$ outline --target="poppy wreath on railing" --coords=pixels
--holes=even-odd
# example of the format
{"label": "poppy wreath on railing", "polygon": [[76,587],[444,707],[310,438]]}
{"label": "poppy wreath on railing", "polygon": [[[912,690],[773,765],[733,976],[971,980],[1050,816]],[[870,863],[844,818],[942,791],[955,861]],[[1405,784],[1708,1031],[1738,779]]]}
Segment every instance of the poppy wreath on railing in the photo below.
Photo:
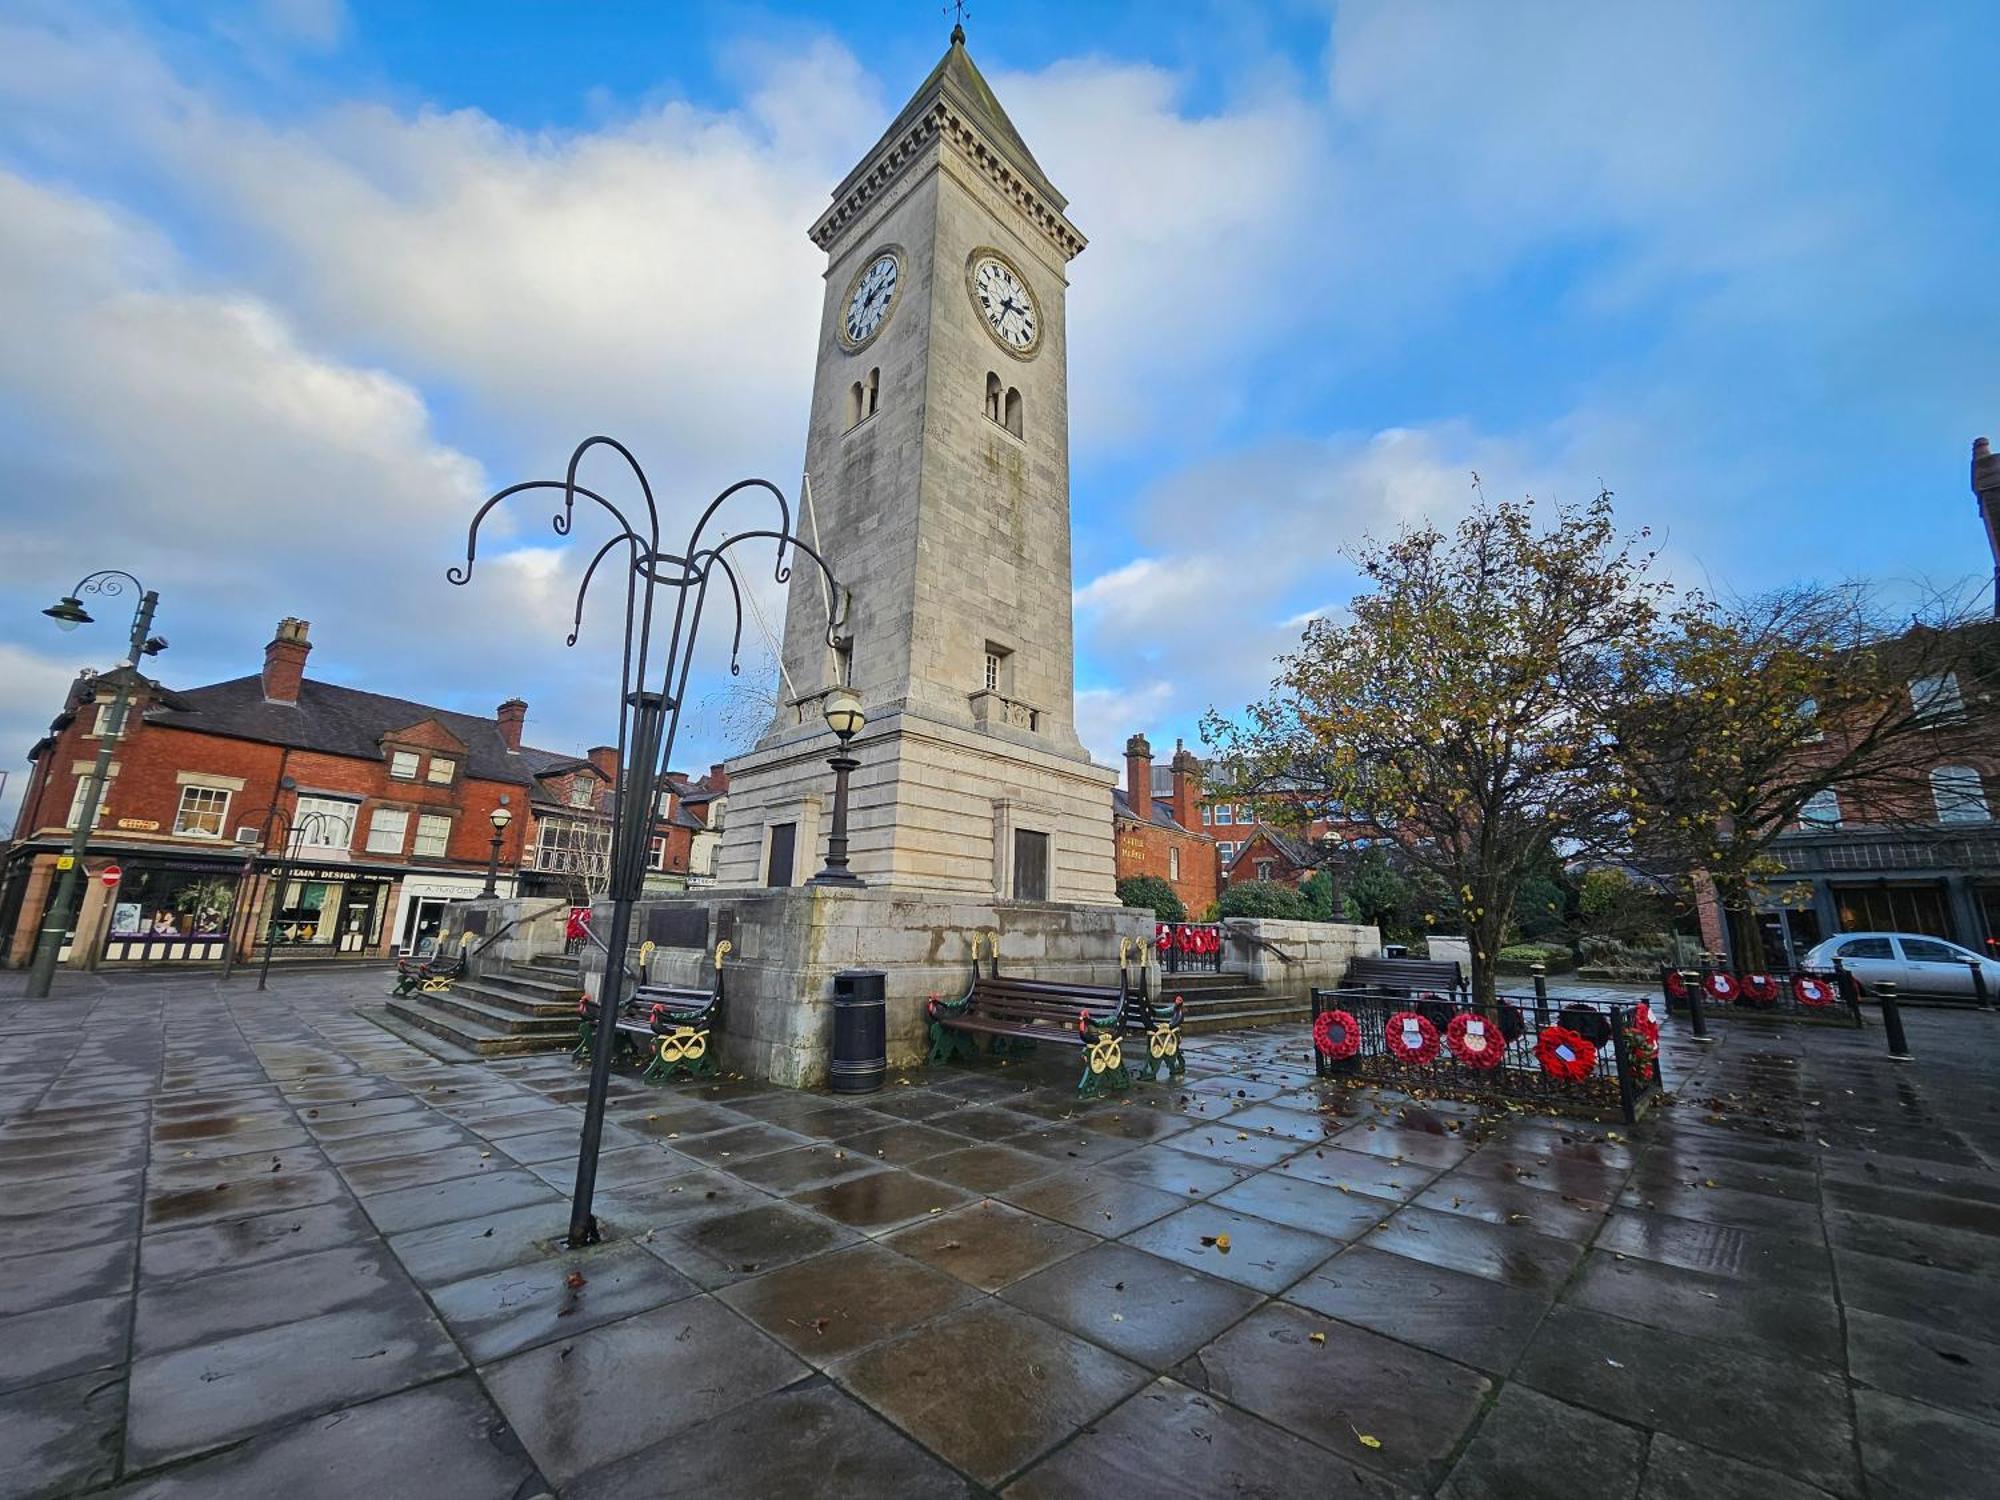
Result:
{"label": "poppy wreath on railing", "polygon": [[1722,1003],[1730,1003],[1736,1000],[1741,988],[1735,977],[1728,973],[1717,971],[1704,976],[1702,983],[1704,993],[1710,998]]}
{"label": "poppy wreath on railing", "polygon": [[1637,1024],[1634,1017],[1635,1024],[1628,1028],[1626,1034],[1628,1060],[1636,1081],[1644,1086],[1653,1081],[1658,1052],[1657,1026],[1650,1037]]}
{"label": "poppy wreath on railing", "polygon": [[1484,1015],[1462,1011],[1451,1019],[1444,1032],[1446,1043],[1454,1057],[1464,1065],[1479,1069],[1490,1069],[1499,1066],[1505,1050],[1505,1040],[1497,1024]]}
{"label": "poppy wreath on railing", "polygon": [[1361,1032],[1355,1017],[1348,1011],[1335,1009],[1323,1012],[1316,1017],[1313,1024],[1313,1037],[1316,1050],[1324,1057],[1336,1061],[1354,1057],[1361,1046]]}
{"label": "poppy wreath on railing", "polygon": [[1780,993],[1780,982],[1772,975],[1765,973],[1748,973],[1741,977],[1742,1003],[1763,1007],[1768,1007],[1775,1003]]}
{"label": "poppy wreath on railing", "polygon": [[1161,924],[1156,927],[1156,948],[1163,953],[1169,951],[1173,945],[1173,933],[1171,927]]}
{"label": "poppy wreath on railing", "polygon": [[1642,1001],[1634,1010],[1631,1020],[1631,1029],[1645,1039],[1649,1044],[1657,1046],[1661,1032],[1659,1021],[1652,1013],[1648,1004]]}
{"label": "poppy wreath on railing", "polygon": [[1391,1055],[1401,1062],[1413,1065],[1426,1065],[1436,1058],[1440,1041],[1438,1029],[1429,1018],[1415,1011],[1408,1010],[1394,1013],[1385,1024],[1385,1043]]}
{"label": "poppy wreath on railing", "polygon": [[1834,1005],[1837,990],[1831,981],[1808,975],[1793,976],[1791,983],[1792,994],[1799,1004],[1815,1008],[1825,1008]]}
{"label": "poppy wreath on railing", "polygon": [[1684,1001],[1687,997],[1688,992],[1685,978],[1679,970],[1669,969],[1663,977],[1663,990],[1671,1000]]}
{"label": "poppy wreath on railing", "polygon": [[1596,1067],[1597,1049],[1590,1041],[1565,1026],[1551,1025],[1541,1032],[1534,1049],[1545,1073],[1560,1081],[1575,1082],[1587,1079]]}

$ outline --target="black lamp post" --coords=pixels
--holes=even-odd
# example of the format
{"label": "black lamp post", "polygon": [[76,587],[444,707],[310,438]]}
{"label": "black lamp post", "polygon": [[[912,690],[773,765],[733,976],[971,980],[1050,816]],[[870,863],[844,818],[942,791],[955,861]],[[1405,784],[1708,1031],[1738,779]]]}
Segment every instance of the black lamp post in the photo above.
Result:
{"label": "black lamp post", "polygon": [[[476,512],[469,529],[466,562],[447,571],[449,581],[463,586],[472,576],[479,526],[495,505],[531,491],[560,491],[563,506],[551,519],[556,535],[570,536],[579,497],[600,507],[617,529],[592,555],[579,586],[568,645],[580,636],[584,601],[599,566],[617,552],[624,577],[624,624],[618,704],[618,775],[608,892],[612,905],[602,986],[568,1239],[572,1248],[596,1243],[600,1237],[592,1208],[605,1105],[635,904],[642,893],[657,788],[673,750],[710,582],[725,582],[734,617],[729,671],[738,675],[742,627],[741,588],[727,553],[745,542],[767,538],[776,544],[775,582],[790,581],[787,548],[795,548],[823,573],[827,586],[826,643],[838,650],[845,644],[835,632],[846,613],[846,594],[817,551],[792,533],[789,503],[777,487],[761,479],[742,480],[724,489],[703,510],[681,555],[661,549],[659,512],[647,477],[629,449],[601,435],[582,442],[572,453],[564,479],[517,483],[493,494]],[[606,497],[577,483],[583,459],[599,447],[615,452],[634,478],[645,513],[632,520]],[[743,491],[761,491],[777,505],[777,526],[709,533],[710,524],[724,504]],[[662,589],[671,593],[672,609],[659,608],[665,667],[655,665],[656,602]]]}
{"label": "black lamp post", "polygon": [[123,733],[132,685],[141,658],[166,648],[165,640],[149,635],[159,596],[123,570],[100,570],[83,577],[71,594],[43,611],[65,632],[94,621],[81,602],[83,594],[119,596],[128,582],[140,595],[130,631],[129,648],[81,804],[76,807],[68,863],[61,868],[57,888],[39,937],[25,994],[34,999],[49,995],[61,948],[74,920],[79,880],[115,749]]}
{"label": "black lamp post", "polygon": [[274,886],[257,989],[266,991],[276,940],[279,913],[290,883],[292,869],[307,831],[314,832],[319,843],[327,844],[326,832],[328,828],[343,829],[341,821],[314,810],[293,822],[289,822]]}
{"label": "black lamp post", "polygon": [[859,697],[844,685],[829,692],[822,701],[823,716],[838,740],[838,748],[828,763],[835,773],[835,790],[825,867],[808,882],[817,886],[861,887],[866,883],[848,868],[848,798],[850,773],[860,765],[849,753],[849,743],[865,723],[865,715]]}
{"label": "black lamp post", "polygon": [[481,894],[483,898],[497,897],[497,874],[505,829],[510,825],[512,815],[505,805],[495,808],[490,818],[493,829],[486,880]]}

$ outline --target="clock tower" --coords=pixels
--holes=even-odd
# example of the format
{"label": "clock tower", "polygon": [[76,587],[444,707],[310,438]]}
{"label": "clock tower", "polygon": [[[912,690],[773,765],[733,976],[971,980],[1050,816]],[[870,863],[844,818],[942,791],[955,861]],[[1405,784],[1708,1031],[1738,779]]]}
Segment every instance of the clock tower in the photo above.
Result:
{"label": "clock tower", "polygon": [[827,648],[828,604],[817,569],[796,568],[788,593],[779,712],[756,748],[730,765],[730,797],[718,872],[724,886],[794,885],[806,882],[822,863],[836,744],[819,711],[824,694],[844,682],[860,696],[868,721],[852,745],[851,868],[872,887],[907,888],[979,899],[1114,904],[1110,769],[1094,765],[1075,734],[1066,386],[1065,265],[1085,247],[1065,207],[969,56],[958,27],[943,58],[873,148],[840,184],[810,236],[828,255],[806,457],[813,509],[798,523],[851,594],[837,650]]}

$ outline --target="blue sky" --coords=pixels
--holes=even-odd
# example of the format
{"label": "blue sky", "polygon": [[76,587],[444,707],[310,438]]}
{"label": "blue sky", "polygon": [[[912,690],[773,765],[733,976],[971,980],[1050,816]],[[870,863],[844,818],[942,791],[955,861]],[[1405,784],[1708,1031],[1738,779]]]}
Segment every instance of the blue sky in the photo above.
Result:
{"label": "blue sky", "polygon": [[[1992,11],[1979,5],[1021,3],[975,6],[971,50],[1092,243],[1073,266],[1070,317],[1079,722],[1101,759],[1141,728],[1160,746],[1259,691],[1302,618],[1352,593],[1351,544],[1465,509],[1475,469],[1490,493],[1583,496],[1604,482],[1684,581],[1746,592],[1801,577],[1955,581],[1988,569],[1965,478],[1971,437],[2000,429],[2000,138],[1976,61],[1992,49]],[[554,471],[576,438],[601,429],[628,440],[680,515],[744,473],[797,486],[822,262],[803,234],[834,185],[936,60],[950,24],[930,2],[866,7],[253,0],[206,6],[0,0],[0,763],[16,772],[77,667],[113,659],[115,627],[57,636],[35,612],[90,566],[126,566],[161,590],[165,680],[188,685],[252,671],[280,614],[313,620],[313,674],[483,712],[515,692],[531,701],[530,738],[560,750],[610,731],[604,631],[563,650],[573,555],[524,529],[467,591],[443,583],[472,504],[498,484]],[[689,715],[680,762],[696,766],[731,749],[711,704]]]}

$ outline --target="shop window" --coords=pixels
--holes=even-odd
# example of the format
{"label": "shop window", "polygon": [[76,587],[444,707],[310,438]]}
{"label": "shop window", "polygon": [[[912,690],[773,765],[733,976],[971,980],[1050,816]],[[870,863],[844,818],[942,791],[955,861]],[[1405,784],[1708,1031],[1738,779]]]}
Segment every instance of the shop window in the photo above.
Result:
{"label": "shop window", "polygon": [[1170,847],[1168,854],[1168,877],[1170,881],[1177,881],[1181,878],[1180,861],[1180,852],[1178,847]]}
{"label": "shop window", "polygon": [[223,873],[180,870],[140,864],[127,867],[116,893],[110,924],[110,936],[211,937],[227,933],[234,910],[236,891],[235,877]]}
{"label": "shop window", "polygon": [[390,766],[390,774],[394,779],[415,780],[418,774],[419,758],[417,752],[404,750],[391,751]]}
{"label": "shop window", "polygon": [[1841,811],[1837,794],[1831,789],[1824,789],[1806,800],[1800,809],[1800,824],[1807,829],[1838,829],[1841,825]]}
{"label": "shop window", "polygon": [[372,812],[366,843],[367,852],[376,853],[402,854],[410,816],[406,810],[378,808]]}
{"label": "shop window", "polygon": [[571,807],[587,809],[595,807],[595,786],[592,778],[579,774],[570,783],[569,800]]}
{"label": "shop window", "polygon": [[222,835],[231,794],[224,790],[199,786],[184,786],[173,829],[176,835],[218,838]]}
{"label": "shop window", "polygon": [[1047,901],[1049,885],[1049,835],[1044,832],[1017,830],[1014,837],[1014,868],[1013,895],[1015,899],[1027,901]]}
{"label": "shop window", "polygon": [[[70,829],[76,828],[81,817],[83,804],[94,777],[88,772],[77,777],[70,808],[64,826]],[[93,826],[101,825],[105,814],[104,798],[100,798],[93,817]]]}
{"label": "shop window", "polygon": [[413,853],[421,857],[442,858],[447,855],[452,820],[446,815],[434,814],[422,814],[418,821]]}
{"label": "shop window", "polygon": [[455,760],[450,758],[433,756],[428,763],[427,778],[429,782],[439,784],[448,784],[454,780],[457,768]]}
{"label": "shop window", "polygon": [[353,801],[302,794],[297,799],[290,826],[298,832],[301,848],[345,852],[351,849],[357,806]]}
{"label": "shop window", "polygon": [[1990,814],[1981,776],[1976,768],[1962,766],[1936,767],[1928,774],[1939,823],[1982,823],[1990,821]]}

